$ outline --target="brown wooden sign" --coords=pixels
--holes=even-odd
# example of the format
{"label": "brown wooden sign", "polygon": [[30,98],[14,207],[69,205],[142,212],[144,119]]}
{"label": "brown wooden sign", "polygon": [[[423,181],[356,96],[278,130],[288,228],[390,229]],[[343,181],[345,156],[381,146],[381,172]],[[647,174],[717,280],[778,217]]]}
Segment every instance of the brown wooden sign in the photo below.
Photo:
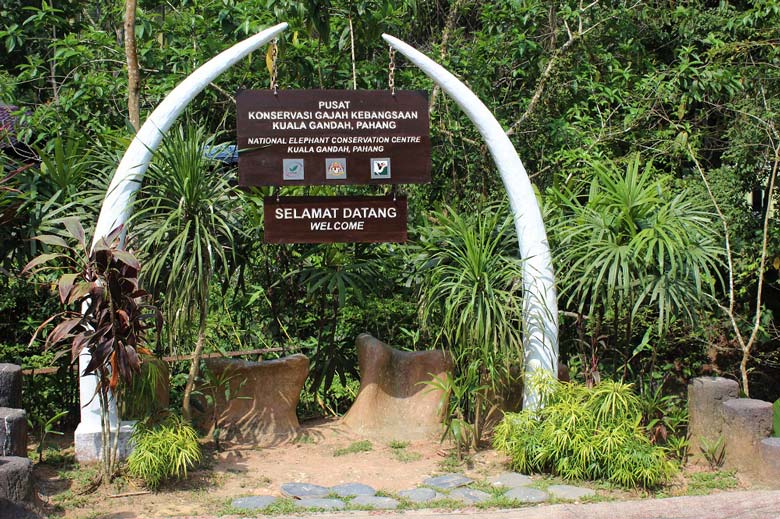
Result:
{"label": "brown wooden sign", "polygon": [[426,183],[431,181],[431,152],[427,93],[423,91],[396,91],[395,96],[388,91],[344,90],[283,90],[275,94],[269,90],[244,90],[237,94],[237,140],[239,152],[239,186],[269,186]]}
{"label": "brown wooden sign", "polygon": [[407,238],[407,198],[401,195],[386,197],[352,196],[342,197],[266,197],[264,201],[264,242],[269,243],[324,243],[347,242],[405,242]]}

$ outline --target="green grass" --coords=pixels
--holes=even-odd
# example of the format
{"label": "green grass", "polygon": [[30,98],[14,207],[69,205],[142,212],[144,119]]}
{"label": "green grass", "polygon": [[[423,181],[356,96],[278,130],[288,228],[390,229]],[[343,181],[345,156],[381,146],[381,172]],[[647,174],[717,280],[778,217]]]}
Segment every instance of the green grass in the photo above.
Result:
{"label": "green grass", "polygon": [[354,442],[347,447],[335,450],[332,454],[337,457],[351,454],[363,452],[368,452],[373,450],[373,445],[370,441],[366,440]]}
{"label": "green grass", "polygon": [[411,442],[405,441],[393,440],[388,445],[391,449],[392,454],[395,459],[404,463],[416,461],[422,458],[421,454],[407,450]]}
{"label": "green grass", "polygon": [[300,444],[315,444],[316,440],[311,436],[307,434],[303,434],[298,436],[293,440],[293,443]]}
{"label": "green grass", "polygon": [[711,493],[714,490],[723,490],[734,489],[739,485],[734,471],[718,471],[716,472],[704,472],[692,473],[688,480],[688,495],[703,495]]}

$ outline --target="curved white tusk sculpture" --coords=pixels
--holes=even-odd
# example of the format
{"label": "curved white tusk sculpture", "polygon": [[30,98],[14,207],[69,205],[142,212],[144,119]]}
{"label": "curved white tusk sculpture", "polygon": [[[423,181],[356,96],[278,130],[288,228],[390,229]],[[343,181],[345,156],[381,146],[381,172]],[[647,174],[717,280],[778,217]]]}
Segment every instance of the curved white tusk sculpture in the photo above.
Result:
{"label": "curved white tusk sculpture", "polygon": [[[121,160],[113,177],[101,207],[93,238],[92,247],[103,237],[120,225],[125,223],[132,213],[132,201],[140,186],[153,154],[160,144],[165,133],[193,99],[211,82],[222,73],[256,49],[267,43],[288,27],[288,23],[280,23],[246,39],[219,54],[198,68],[171,91],[151,114],[134,138]],[[95,376],[80,376],[81,421],[74,434],[76,457],[79,462],[92,462],[100,459],[102,442],[100,405],[98,399],[94,398],[96,383]],[[123,423],[119,430],[120,456],[124,457],[129,453],[127,445],[131,429],[129,425]],[[88,351],[84,350],[79,357],[79,368],[82,373],[91,359]],[[116,408],[111,404],[110,419],[112,434],[116,434],[117,421]]]}
{"label": "curved white tusk sculpture", "polygon": [[[472,91],[447,70],[420,52],[397,38],[383,33],[383,38],[392,47],[405,56],[435,82],[458,104],[476,126],[488,147],[497,166],[506,190],[514,216],[519,243],[520,256],[524,261],[523,279],[524,297],[523,315],[526,382],[531,374],[538,369],[545,369],[557,378],[558,343],[558,311],[553,269],[547,236],[536,196],[521,160],[506,133],[490,111]],[[526,383],[524,394],[524,408],[537,408],[540,396]]]}
{"label": "curved white tusk sculpture", "polygon": [[210,83],[222,73],[256,49],[267,43],[288,27],[288,23],[280,23],[242,41],[219,54],[198,68],[170,92],[147,119],[134,138],[124,155],[113,177],[102,205],[96,226],[92,246],[96,244],[99,239],[107,235],[119,225],[126,222],[132,211],[132,200],[140,185],[154,153],[162,140],[164,134],[192,100]]}

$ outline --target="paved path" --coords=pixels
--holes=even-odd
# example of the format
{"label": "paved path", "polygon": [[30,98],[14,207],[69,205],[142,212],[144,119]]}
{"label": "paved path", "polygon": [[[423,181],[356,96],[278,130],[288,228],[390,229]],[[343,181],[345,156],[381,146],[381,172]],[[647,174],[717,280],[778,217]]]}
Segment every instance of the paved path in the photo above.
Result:
{"label": "paved path", "polygon": [[[585,504],[566,504],[546,505],[517,509],[482,511],[472,509],[447,512],[437,512],[429,510],[398,512],[361,511],[332,513],[302,514],[291,516],[274,516],[274,519],[300,518],[304,517],[318,519],[376,519],[380,516],[386,519],[452,519],[465,517],[479,519],[744,519],[780,519],[780,491],[767,491],[724,492],[706,496],[691,496],[630,501],[621,501]],[[196,519],[208,519],[202,516]],[[226,515],[221,519],[229,519]]]}

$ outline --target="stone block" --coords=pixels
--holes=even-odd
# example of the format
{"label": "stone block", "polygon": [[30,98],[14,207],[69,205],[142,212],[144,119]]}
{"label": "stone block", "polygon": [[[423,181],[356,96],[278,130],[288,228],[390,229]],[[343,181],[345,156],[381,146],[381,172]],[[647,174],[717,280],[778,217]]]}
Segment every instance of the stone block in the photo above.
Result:
{"label": "stone block", "polygon": [[0,456],[8,456],[27,457],[27,439],[28,437],[26,411],[19,409],[13,409],[4,407],[0,407]]}
{"label": "stone block", "polygon": [[780,438],[776,437],[762,439],[759,448],[759,455],[761,462],[761,478],[764,482],[777,488],[780,488]]}
{"label": "stone block", "polygon": [[736,469],[752,477],[760,476],[759,447],[762,441],[770,435],[772,428],[772,404],[764,401],[744,398],[728,400],[722,404],[723,418],[723,433],[725,449],[725,458],[724,467],[731,469]]}
{"label": "stone block", "polygon": [[361,334],[356,340],[361,381],[360,392],[342,422],[349,428],[362,435],[385,440],[415,440],[438,436],[441,432],[441,423],[444,410],[440,404],[442,400],[442,392],[426,384],[436,377],[440,378],[453,370],[452,358],[446,351],[438,350],[412,352],[396,350],[367,334]]}
{"label": "stone block", "polygon": [[20,366],[14,364],[0,363],[0,407],[17,408],[22,408],[22,370]]}
{"label": "stone block", "polygon": [[[226,403],[224,390],[219,389],[214,392],[218,411],[218,419],[223,439],[242,443],[265,444],[276,441],[281,437],[293,437],[300,428],[296,410],[302,388],[309,371],[309,360],[305,355],[296,354],[278,359],[258,362],[224,358],[205,359],[205,364],[215,377],[229,378],[231,400]],[[213,429],[212,420],[213,407],[203,403],[204,412],[195,414],[197,423],[210,433]],[[201,384],[198,390],[207,392]]]}
{"label": "stone block", "polygon": [[723,403],[739,397],[739,386],[736,381],[720,377],[699,377],[693,379],[688,386],[689,431],[691,440],[691,461],[702,463],[706,460],[701,454],[702,438],[709,443],[715,443],[723,432],[723,416],[721,407]]}
{"label": "stone block", "polygon": [[31,501],[33,498],[33,466],[32,461],[25,457],[11,457],[0,457],[0,505],[5,501],[18,504]]}

